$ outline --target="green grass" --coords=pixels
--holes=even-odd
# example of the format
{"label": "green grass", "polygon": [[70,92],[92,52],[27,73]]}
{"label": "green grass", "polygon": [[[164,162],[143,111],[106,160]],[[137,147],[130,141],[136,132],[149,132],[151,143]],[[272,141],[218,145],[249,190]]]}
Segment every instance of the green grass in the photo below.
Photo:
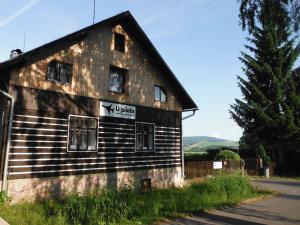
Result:
{"label": "green grass", "polygon": [[192,184],[191,186],[178,189],[173,188],[162,190],[156,190],[145,193],[141,193],[133,188],[113,189],[107,189],[98,194],[91,194],[84,196],[80,196],[77,194],[70,195],[61,201],[47,201],[32,203],[25,203],[13,205],[4,204],[0,204],[0,215],[12,225],[23,225],[27,224],[34,225],[43,224],[47,225],[54,224],[58,225],[69,224],[83,224],[88,225],[111,224],[126,224],[130,225],[137,224],[150,224],[164,218],[170,218],[178,216],[194,211],[204,210],[237,203],[245,199],[257,197],[257,196],[266,194],[269,192],[261,192],[252,188],[247,177],[241,174],[222,174],[208,180],[204,183]]}

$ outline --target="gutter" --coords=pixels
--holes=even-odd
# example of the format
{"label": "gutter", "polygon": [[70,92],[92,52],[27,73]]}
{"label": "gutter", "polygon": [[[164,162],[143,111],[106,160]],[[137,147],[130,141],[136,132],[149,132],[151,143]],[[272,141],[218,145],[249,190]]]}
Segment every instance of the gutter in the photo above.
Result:
{"label": "gutter", "polygon": [[13,116],[14,108],[14,100],[13,96],[12,96],[5,92],[1,90],[0,89],[0,94],[1,94],[8,98],[11,102],[10,108],[9,125],[7,134],[7,138],[5,155],[4,162],[3,177],[1,189],[1,191],[7,191],[7,184],[8,166],[9,150],[11,138],[11,132]]}
{"label": "gutter", "polygon": [[[181,157],[182,166],[181,171],[181,178],[183,179],[185,178],[184,163],[184,158],[183,143],[183,135],[181,135],[182,140],[181,141],[182,144]],[[181,119],[183,120],[187,119],[189,118],[195,115],[195,114],[198,109],[199,108],[194,108],[192,109],[184,110],[181,112],[185,112],[192,111],[192,114],[186,116]],[[182,126],[182,131],[183,129],[183,124]]]}

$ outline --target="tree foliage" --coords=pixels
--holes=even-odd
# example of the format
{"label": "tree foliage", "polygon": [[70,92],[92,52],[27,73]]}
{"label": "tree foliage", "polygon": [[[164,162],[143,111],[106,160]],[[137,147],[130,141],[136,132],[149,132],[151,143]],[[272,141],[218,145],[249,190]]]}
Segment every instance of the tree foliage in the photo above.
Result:
{"label": "tree foliage", "polygon": [[[294,31],[298,31],[300,26],[300,4],[299,0],[239,0],[240,4],[240,12],[239,16],[243,31],[248,28],[248,32],[251,34],[255,29],[259,25],[264,25],[265,23],[269,23],[270,19],[280,27],[284,29],[286,26],[286,24],[290,24]],[[266,8],[265,6],[269,6]]]}
{"label": "tree foliage", "polygon": [[245,76],[238,76],[238,84],[242,92],[243,100],[236,99],[230,110],[231,115],[238,125],[244,129],[242,140],[243,148],[255,150],[262,147],[269,153],[275,152],[278,154],[284,149],[291,149],[300,144],[300,112],[299,83],[300,79],[292,71],[293,66],[300,52],[299,44],[295,45],[296,41],[296,37],[291,30],[299,30],[299,2],[294,0],[240,0],[240,20],[243,29],[247,28],[250,35],[247,39],[249,44],[245,45],[248,53],[242,51],[240,59],[243,64],[243,71]]}
{"label": "tree foliage", "polygon": [[236,153],[232,151],[228,150],[224,150],[220,151],[217,155],[217,160],[240,160],[240,158],[239,154]]}

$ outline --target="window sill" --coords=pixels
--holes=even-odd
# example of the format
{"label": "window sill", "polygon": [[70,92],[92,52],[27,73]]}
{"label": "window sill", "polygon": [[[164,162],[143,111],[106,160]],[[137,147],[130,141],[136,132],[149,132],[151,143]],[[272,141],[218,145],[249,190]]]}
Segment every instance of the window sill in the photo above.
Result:
{"label": "window sill", "polygon": [[109,90],[110,93],[112,94],[116,94],[120,95],[129,96],[129,93],[127,92],[117,92]]}
{"label": "window sill", "polygon": [[158,103],[167,104],[168,102],[169,101],[162,102],[164,101],[157,100],[153,100],[153,102]]}
{"label": "window sill", "polygon": [[58,85],[71,86],[71,83],[63,83],[53,80],[47,80],[49,79],[45,80],[50,83],[57,84]]}

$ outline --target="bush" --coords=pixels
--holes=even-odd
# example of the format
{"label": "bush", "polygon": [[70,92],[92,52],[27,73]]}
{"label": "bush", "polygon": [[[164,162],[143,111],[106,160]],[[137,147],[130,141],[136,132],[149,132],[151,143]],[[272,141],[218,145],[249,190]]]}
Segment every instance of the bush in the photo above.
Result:
{"label": "bush", "polygon": [[217,155],[217,160],[240,160],[240,156],[236,153],[232,151],[228,150],[224,150],[220,151]]}
{"label": "bush", "polygon": [[0,204],[2,204],[8,202],[9,199],[6,192],[1,191],[0,194]]}

